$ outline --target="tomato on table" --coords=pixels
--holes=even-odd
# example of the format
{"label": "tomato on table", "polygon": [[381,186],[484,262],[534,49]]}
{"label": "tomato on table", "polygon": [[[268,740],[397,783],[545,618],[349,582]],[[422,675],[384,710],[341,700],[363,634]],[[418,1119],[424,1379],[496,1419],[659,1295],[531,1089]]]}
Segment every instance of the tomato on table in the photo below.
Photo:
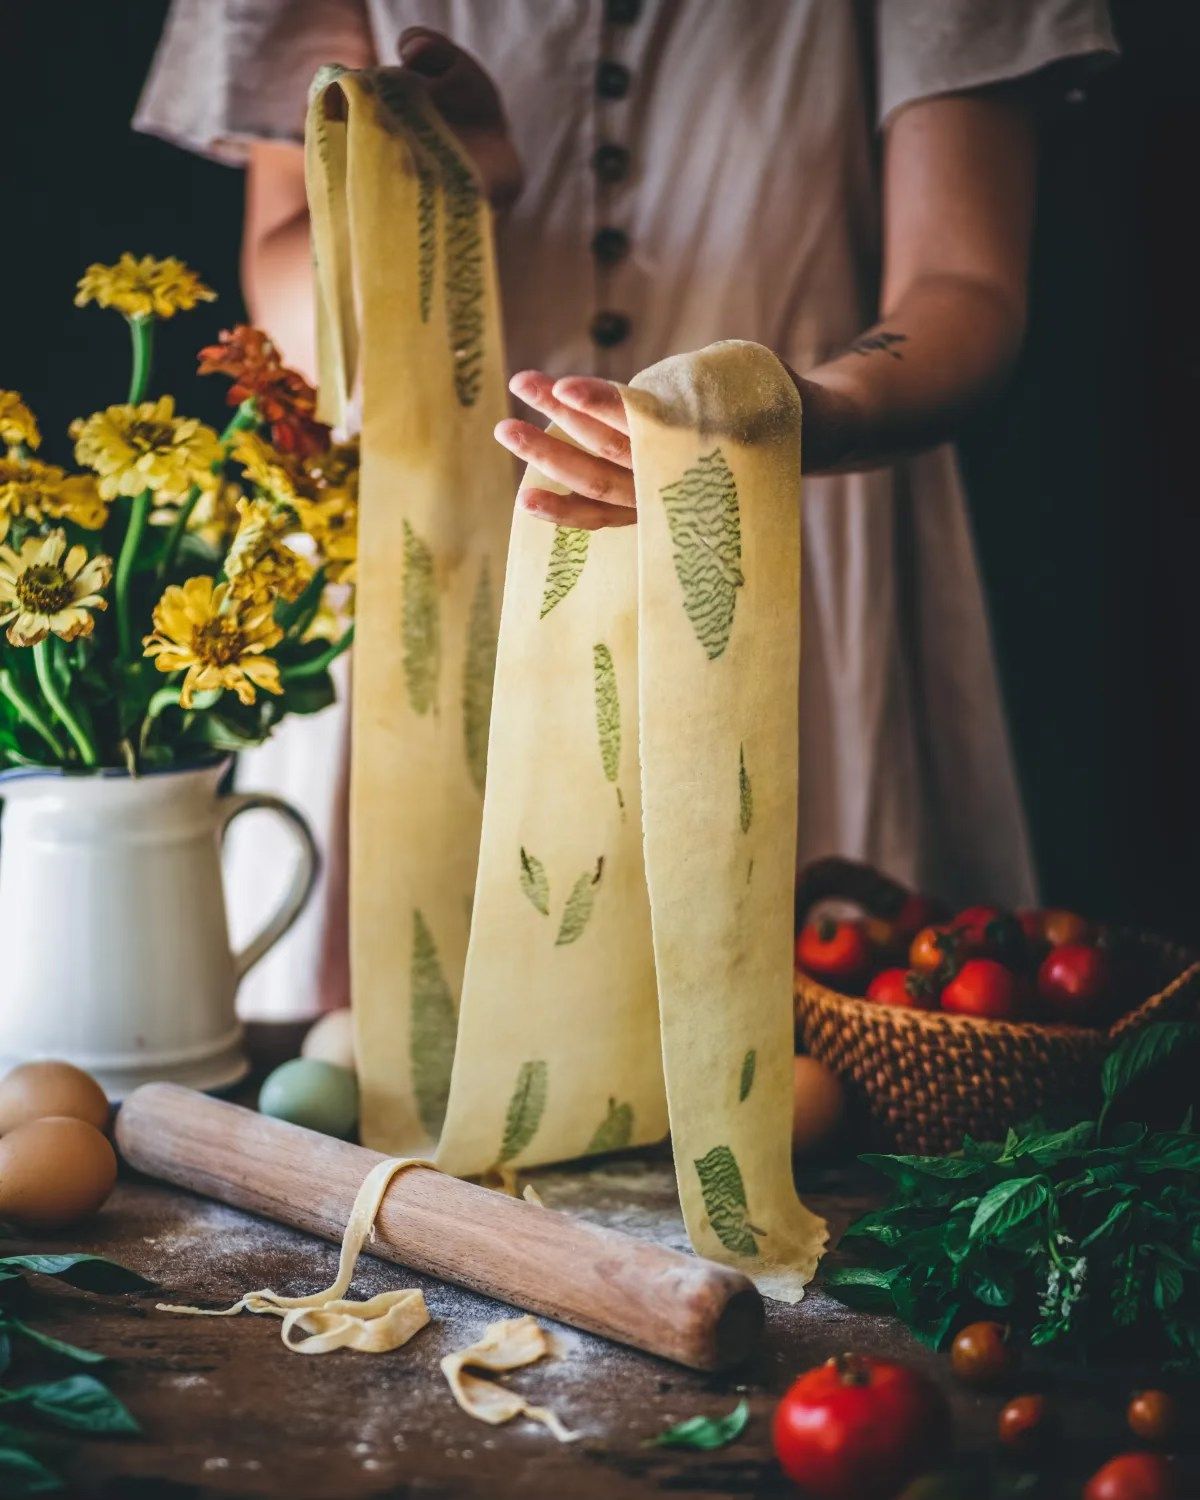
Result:
{"label": "tomato on table", "polygon": [[996,1385],[1013,1373],[1018,1363],[1016,1352],[1009,1342],[1007,1327],[995,1321],[985,1320],[966,1325],[954,1338],[950,1352],[951,1367],[955,1376],[967,1384],[986,1388]]}
{"label": "tomato on table", "polygon": [[811,1500],[889,1500],[904,1484],[935,1462],[948,1445],[950,1424],[948,1408],[939,1390],[925,1377],[902,1365],[864,1355],[844,1354],[800,1376],[782,1399],[773,1419],[772,1434],[775,1452],[783,1469]]}
{"label": "tomato on table", "polygon": [[1083,1490],[1083,1500],[1175,1500],[1179,1493],[1173,1469],[1168,1460],[1159,1454],[1144,1452],[1129,1452],[1115,1457],[1094,1473]]}
{"label": "tomato on table", "polygon": [[1011,970],[994,959],[974,958],[967,960],[941,991],[941,1008],[951,1013],[987,1019],[1012,1020],[1018,1015],[1022,996],[1021,984]]}
{"label": "tomato on table", "polygon": [[1111,980],[1109,961],[1105,953],[1098,948],[1083,944],[1069,944],[1051,949],[1039,967],[1037,979],[1038,993],[1054,1020],[1080,1024],[1096,1021],[1109,991]]}
{"label": "tomato on table", "polygon": [[869,964],[869,948],[860,923],[829,918],[820,918],[805,925],[797,939],[795,952],[797,964],[808,973],[824,979],[852,982],[862,977]]}

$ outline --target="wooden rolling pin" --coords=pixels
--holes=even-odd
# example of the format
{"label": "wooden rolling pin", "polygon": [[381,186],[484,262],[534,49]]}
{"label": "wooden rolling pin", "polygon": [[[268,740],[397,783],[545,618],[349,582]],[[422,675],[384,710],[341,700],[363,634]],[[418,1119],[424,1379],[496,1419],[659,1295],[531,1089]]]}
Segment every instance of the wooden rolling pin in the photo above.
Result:
{"label": "wooden rolling pin", "polygon": [[[748,1355],[764,1323],[761,1297],[749,1279],[735,1270],[512,1198],[425,1168],[411,1168],[396,1175],[382,1200],[369,1253],[550,1318],[704,1371],[729,1367]],[[355,1194],[381,1154],[170,1084],[147,1084],[134,1091],[117,1113],[116,1140],[127,1163],[147,1174],[340,1244]]]}

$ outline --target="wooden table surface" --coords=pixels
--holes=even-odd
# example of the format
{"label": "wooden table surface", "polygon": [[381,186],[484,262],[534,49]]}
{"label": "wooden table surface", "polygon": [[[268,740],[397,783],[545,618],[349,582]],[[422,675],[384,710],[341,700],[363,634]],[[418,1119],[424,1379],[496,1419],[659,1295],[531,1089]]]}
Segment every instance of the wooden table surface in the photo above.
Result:
{"label": "wooden table surface", "polygon": [[[769,1424],[774,1402],[797,1373],[845,1348],[897,1357],[931,1373],[953,1401],[958,1460],[972,1475],[967,1495],[1074,1497],[1082,1477],[1126,1443],[1120,1414],[1133,1385],[1156,1382],[1153,1368],[1079,1369],[1043,1358],[1028,1359],[1018,1387],[1051,1391],[1064,1416],[1065,1436],[1036,1490],[1023,1471],[996,1461],[993,1430],[1002,1398],[969,1392],[951,1382],[945,1357],[923,1350],[896,1321],[849,1312],[815,1286],[796,1308],[769,1302],[765,1340],[748,1366],[725,1376],[700,1375],[573,1330],[554,1328],[559,1357],[508,1378],[532,1399],[553,1407],[583,1438],[567,1447],[525,1420],[489,1429],[457,1408],[437,1367],[444,1353],[473,1341],[487,1323],[512,1309],[369,1258],[362,1260],[355,1295],[411,1284],[423,1288],[434,1320],[406,1347],[384,1357],[345,1353],[307,1359],[283,1348],[277,1320],[246,1315],[220,1320],[171,1317],[153,1310],[156,1299],[220,1305],[255,1287],[297,1294],[329,1284],[336,1266],[336,1248],[240,1212],[149,1182],[127,1180],[94,1221],[55,1246],[105,1253],[156,1281],[160,1292],[109,1298],[53,1289],[37,1301],[34,1322],[46,1331],[113,1356],[105,1377],[143,1426],[140,1438],[86,1441],[59,1459],[77,1495],[125,1500],[249,1496],[336,1500],[381,1496],[628,1500],[673,1493],[697,1497],[794,1495],[770,1457]],[[532,1176],[546,1204],[685,1247],[668,1155],[625,1156]],[[715,1454],[647,1447],[644,1441],[682,1417],[727,1412],[745,1394],[751,1421],[739,1441]],[[806,1170],[799,1185],[806,1201],[828,1217],[835,1234],[875,1198],[873,1180],[844,1165]],[[1182,1457],[1183,1496],[1200,1496],[1200,1466],[1195,1451]],[[270,1045],[285,1052],[295,1035],[281,1030]],[[13,1249],[50,1248],[45,1238]]]}

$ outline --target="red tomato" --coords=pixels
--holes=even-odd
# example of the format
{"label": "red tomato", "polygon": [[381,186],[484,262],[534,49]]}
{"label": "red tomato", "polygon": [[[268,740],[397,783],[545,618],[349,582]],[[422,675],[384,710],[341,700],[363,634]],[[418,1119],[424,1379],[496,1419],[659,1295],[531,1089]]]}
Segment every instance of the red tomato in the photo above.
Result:
{"label": "red tomato", "polygon": [[1178,1492],[1173,1471],[1167,1460],[1159,1454],[1131,1451],[1113,1458],[1092,1475],[1083,1492],[1083,1500],[1176,1500]]}
{"label": "red tomato", "polygon": [[899,967],[884,969],[873,978],[866,991],[866,999],[883,1004],[913,1008],[929,1008],[931,996],[928,982],[923,976]]}
{"label": "red tomato", "polygon": [[933,973],[949,960],[955,949],[955,935],[943,927],[927,926],[916,934],[909,949],[909,963],[913,969],[926,974]]}
{"label": "red tomato", "polygon": [[801,1376],[784,1396],[773,1418],[773,1447],[782,1467],[812,1500],[885,1500],[939,1457],[949,1440],[949,1412],[939,1390],[923,1376],[904,1366],[863,1355],[846,1354],[833,1359]]}
{"label": "red tomato", "polygon": [[1016,919],[1031,950],[1043,949],[1047,944],[1043,921],[1043,913],[1036,909],[1023,909],[1016,912]]}
{"label": "red tomato", "polygon": [[1082,944],[1068,944],[1051,950],[1039,967],[1037,979],[1038,992],[1054,1020],[1079,1024],[1094,1021],[1110,985],[1110,966],[1106,955],[1097,948]]}
{"label": "red tomato", "polygon": [[974,958],[968,960],[944,988],[941,995],[941,1008],[952,1013],[991,1019],[1011,1020],[1019,1013],[1020,985],[1015,975],[999,962],[986,958]]}
{"label": "red tomato", "polygon": [[1060,909],[1047,909],[1041,913],[1043,934],[1047,943],[1054,947],[1066,945],[1087,943],[1091,941],[1093,934],[1091,925],[1081,916],[1071,911]]}
{"label": "red tomato", "polygon": [[988,926],[1003,915],[999,908],[986,905],[976,905],[964,909],[957,914],[950,923],[951,929],[965,932],[972,941],[981,941]]}
{"label": "red tomato", "polygon": [[807,972],[821,978],[848,981],[861,976],[869,961],[868,945],[860,923],[821,918],[803,928],[796,942],[796,962]]}

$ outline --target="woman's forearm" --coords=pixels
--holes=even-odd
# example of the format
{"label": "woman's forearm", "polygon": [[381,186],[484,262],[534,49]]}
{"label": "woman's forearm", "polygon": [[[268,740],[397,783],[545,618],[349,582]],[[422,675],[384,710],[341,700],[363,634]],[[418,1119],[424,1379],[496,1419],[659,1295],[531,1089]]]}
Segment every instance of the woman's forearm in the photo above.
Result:
{"label": "woman's forearm", "polygon": [[308,212],[301,211],[246,243],[242,263],[242,284],[251,322],[267,331],[289,364],[313,380],[316,368],[314,293]]}
{"label": "woman's forearm", "polygon": [[1024,305],[994,284],[959,275],[933,274],[915,279],[878,323],[864,332],[843,352],[796,380],[810,420],[806,425],[804,465],[807,472],[845,472],[884,465],[951,437],[964,419],[1005,381],[1019,351],[1024,329]]}

